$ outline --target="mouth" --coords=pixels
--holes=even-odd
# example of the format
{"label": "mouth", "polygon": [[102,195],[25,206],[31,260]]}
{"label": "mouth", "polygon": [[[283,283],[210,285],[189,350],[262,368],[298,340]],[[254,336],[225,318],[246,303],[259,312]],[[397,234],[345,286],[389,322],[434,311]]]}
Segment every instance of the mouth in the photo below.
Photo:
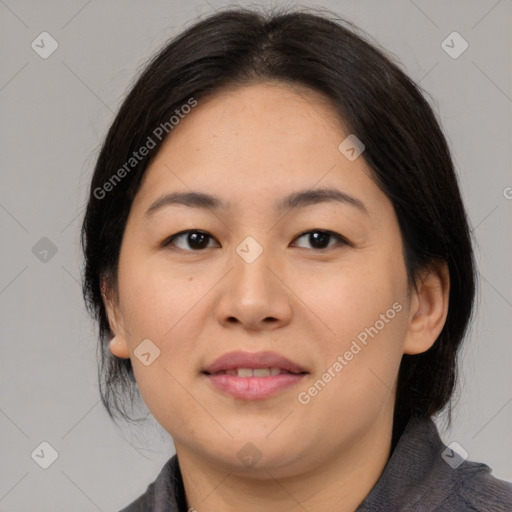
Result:
{"label": "mouth", "polygon": [[254,353],[238,351],[225,354],[201,371],[202,374],[215,391],[230,395],[235,398],[246,400],[259,400],[267,398],[298,384],[309,372],[296,363],[278,354],[271,352],[264,352]]}
{"label": "mouth", "polygon": [[214,374],[222,372],[234,372],[236,376],[240,371],[244,377],[258,376],[248,372],[260,372],[262,377],[269,377],[266,373],[268,371],[270,376],[273,373],[277,375],[283,371],[296,374],[306,372],[306,369],[301,366],[297,363],[280,354],[269,351],[256,352],[240,351],[235,351],[224,354],[202,369],[203,373]]}
{"label": "mouth", "polygon": [[208,372],[204,371],[202,373],[206,375],[229,375],[238,377],[243,378],[248,378],[253,377],[264,378],[272,376],[283,375],[300,375],[308,373],[306,372],[292,372],[282,368],[274,367],[268,367],[266,368],[234,368],[213,373]]}

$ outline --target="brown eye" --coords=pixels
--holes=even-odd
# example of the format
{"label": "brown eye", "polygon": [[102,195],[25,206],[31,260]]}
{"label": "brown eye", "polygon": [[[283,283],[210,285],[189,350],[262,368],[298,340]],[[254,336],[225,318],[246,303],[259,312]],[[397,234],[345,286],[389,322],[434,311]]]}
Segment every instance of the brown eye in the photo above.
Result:
{"label": "brown eye", "polygon": [[[313,249],[320,250],[330,248],[337,245],[352,245],[345,238],[338,234],[330,231],[322,230],[312,230],[307,232],[306,232],[295,239],[298,240],[302,238],[307,237],[306,239],[311,245]],[[336,243],[329,243],[334,240]]]}
{"label": "brown eye", "polygon": [[188,251],[197,251],[209,248],[208,244],[213,238],[208,233],[196,230],[188,230],[176,234],[167,239],[162,246],[167,246],[172,245],[180,249]]}

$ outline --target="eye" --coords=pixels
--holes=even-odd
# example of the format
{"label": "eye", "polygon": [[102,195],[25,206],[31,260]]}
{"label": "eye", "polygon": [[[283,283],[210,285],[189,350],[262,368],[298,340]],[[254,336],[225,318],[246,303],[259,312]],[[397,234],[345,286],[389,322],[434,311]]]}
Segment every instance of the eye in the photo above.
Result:
{"label": "eye", "polygon": [[[307,237],[308,242],[313,246],[313,249],[317,249],[319,250],[323,249],[330,248],[336,245],[346,245],[353,246],[347,239],[340,235],[331,231],[325,230],[320,230],[316,229],[304,233],[296,238],[295,240],[298,240],[302,238]],[[337,240],[339,244],[329,244],[329,241],[334,239]]]}
{"label": "eye", "polygon": [[[212,247],[208,245],[210,241],[215,240],[212,236],[205,232],[198,230],[187,230],[173,235],[161,243],[162,247],[166,247],[171,245],[179,249],[191,252],[195,252]],[[304,233],[294,239],[297,240],[307,237],[309,242],[314,250],[322,250],[330,248],[336,245],[352,245],[347,239],[337,233],[331,231],[315,229]],[[328,243],[334,240],[339,243]]]}
{"label": "eye", "polygon": [[[163,247],[174,245],[180,249],[194,252],[208,248],[208,242],[214,239],[208,233],[196,230],[187,230],[173,235],[165,240],[162,244]],[[181,241],[181,246],[175,242],[177,241]]]}

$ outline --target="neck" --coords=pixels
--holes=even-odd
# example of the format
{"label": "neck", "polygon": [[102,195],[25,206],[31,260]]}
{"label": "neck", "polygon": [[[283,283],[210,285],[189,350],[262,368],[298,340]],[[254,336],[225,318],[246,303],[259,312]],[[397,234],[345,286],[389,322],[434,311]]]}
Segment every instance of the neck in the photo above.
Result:
{"label": "neck", "polygon": [[196,510],[200,512],[232,512],[236,511],[253,512],[264,510],[270,512],[281,512],[285,510],[292,512],[325,512],[335,510],[339,512],[354,512],[371,490],[379,478],[390,456],[393,425],[393,410],[387,410],[362,433],[358,433],[352,438],[332,452],[328,460],[323,460],[313,467],[308,467],[305,459],[303,469],[298,473],[296,468],[287,476],[276,477],[272,468],[268,467],[256,478],[239,473],[234,469],[216,464],[197,453],[189,450],[185,445],[175,444],[187,499],[188,510]]}

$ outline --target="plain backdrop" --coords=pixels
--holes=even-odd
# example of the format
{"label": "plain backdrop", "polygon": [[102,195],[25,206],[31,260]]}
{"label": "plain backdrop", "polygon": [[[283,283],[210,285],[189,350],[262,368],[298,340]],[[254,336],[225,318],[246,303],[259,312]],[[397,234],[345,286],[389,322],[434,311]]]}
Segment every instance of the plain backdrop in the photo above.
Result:
{"label": "plain backdrop", "polygon": [[[89,181],[102,139],[130,85],[148,58],[166,41],[194,22],[226,4],[212,0],[162,1],[46,1],[0,0],[0,115],[1,153],[0,202],[1,256],[0,275],[0,512],[114,511],[122,508],[143,492],[175,450],[171,439],[153,419],[143,427],[129,426],[117,429],[101,406],[97,385],[95,329],[85,310],[79,285],[82,261],[79,245],[79,232]],[[451,147],[475,238],[480,284],[476,316],[461,356],[462,371],[452,428],[444,429],[443,417],[436,418],[445,444],[456,441],[469,453],[469,459],[488,463],[499,478],[512,480],[512,342],[512,275],[511,266],[512,232],[511,113],[512,109],[511,66],[512,1],[508,0],[452,1],[324,1],[300,4],[330,8],[362,28],[403,63],[404,70],[429,93]],[[463,53],[454,59],[442,44],[449,36],[449,46],[469,45]],[[51,55],[42,59],[43,49],[32,46],[44,36],[46,52],[59,45]],[[40,467],[43,451],[46,457],[58,457],[47,469]]]}

